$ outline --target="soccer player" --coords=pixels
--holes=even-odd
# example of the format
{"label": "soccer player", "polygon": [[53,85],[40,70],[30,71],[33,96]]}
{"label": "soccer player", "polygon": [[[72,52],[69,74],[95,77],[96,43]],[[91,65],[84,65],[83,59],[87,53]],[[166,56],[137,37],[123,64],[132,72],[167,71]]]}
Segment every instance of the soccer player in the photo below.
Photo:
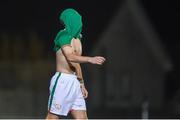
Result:
{"label": "soccer player", "polygon": [[56,71],[57,71],[51,80],[49,90],[50,88],[50,94],[48,104],[48,113],[46,119],[57,119],[61,117],[62,116],[67,116],[69,112],[71,113],[74,119],[87,119],[86,106],[84,98],[87,98],[88,94],[88,93],[84,85],[82,73],[80,63],[89,63],[94,64],[101,65],[105,62],[105,58],[100,56],[91,57],[85,56],[81,56],[82,52],[81,39],[82,24],[82,20],[81,15],[75,10],[70,8],[63,11],[60,16],[60,20],[64,25],[65,28],[58,33],[54,41],[55,45],[54,49],[56,53]]}

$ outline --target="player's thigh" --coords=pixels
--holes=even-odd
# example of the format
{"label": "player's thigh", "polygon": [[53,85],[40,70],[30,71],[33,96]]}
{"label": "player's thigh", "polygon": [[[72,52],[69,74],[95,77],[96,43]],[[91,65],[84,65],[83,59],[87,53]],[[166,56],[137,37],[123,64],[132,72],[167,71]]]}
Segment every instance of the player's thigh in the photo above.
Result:
{"label": "player's thigh", "polygon": [[46,120],[54,119],[55,120],[59,119],[58,115],[53,114],[49,112],[48,113],[46,117]]}
{"label": "player's thigh", "polygon": [[68,119],[68,116],[61,115],[57,115],[50,112],[49,111],[46,117],[46,120],[52,120],[65,119],[67,117]]}
{"label": "player's thigh", "polygon": [[72,109],[71,114],[74,119],[87,119],[87,115],[86,110],[73,110]]}

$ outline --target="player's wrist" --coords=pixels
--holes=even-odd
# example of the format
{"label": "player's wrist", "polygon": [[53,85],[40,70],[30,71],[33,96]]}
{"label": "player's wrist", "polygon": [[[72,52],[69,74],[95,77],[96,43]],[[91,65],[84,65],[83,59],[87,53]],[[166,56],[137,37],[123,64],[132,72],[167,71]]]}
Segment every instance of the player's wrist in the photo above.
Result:
{"label": "player's wrist", "polygon": [[87,61],[88,63],[92,63],[91,57],[87,57]]}
{"label": "player's wrist", "polygon": [[84,81],[82,77],[78,76],[77,75],[77,79],[78,79],[80,84],[84,84]]}
{"label": "player's wrist", "polygon": [[80,80],[79,83],[80,81],[80,85],[84,85],[84,80]]}

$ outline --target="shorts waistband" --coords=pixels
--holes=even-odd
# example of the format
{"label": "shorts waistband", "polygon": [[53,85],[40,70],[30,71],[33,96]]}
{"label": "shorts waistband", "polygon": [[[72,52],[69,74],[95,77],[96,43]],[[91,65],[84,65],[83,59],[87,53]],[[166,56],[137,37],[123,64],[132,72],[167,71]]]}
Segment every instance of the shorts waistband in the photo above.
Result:
{"label": "shorts waistband", "polygon": [[76,78],[78,77],[74,74],[65,73],[59,72],[56,72],[56,74],[60,74],[59,73],[62,75],[60,76],[72,77]]}

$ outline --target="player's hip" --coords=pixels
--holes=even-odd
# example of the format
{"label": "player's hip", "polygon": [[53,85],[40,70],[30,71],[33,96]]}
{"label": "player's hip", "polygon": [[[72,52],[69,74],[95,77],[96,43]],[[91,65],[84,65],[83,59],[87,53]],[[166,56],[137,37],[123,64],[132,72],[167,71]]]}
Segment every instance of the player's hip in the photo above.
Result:
{"label": "player's hip", "polygon": [[56,71],[61,73],[74,74],[76,70],[75,71],[75,67],[71,66],[67,63],[60,63],[62,64],[58,63],[57,63],[56,67]]}
{"label": "player's hip", "polygon": [[78,80],[76,75],[74,74],[70,74],[58,72],[57,71],[51,79],[50,83],[50,87],[49,88],[51,92],[54,87],[54,89],[60,87],[62,89],[66,89],[70,88],[72,89],[80,86],[80,84]]}

